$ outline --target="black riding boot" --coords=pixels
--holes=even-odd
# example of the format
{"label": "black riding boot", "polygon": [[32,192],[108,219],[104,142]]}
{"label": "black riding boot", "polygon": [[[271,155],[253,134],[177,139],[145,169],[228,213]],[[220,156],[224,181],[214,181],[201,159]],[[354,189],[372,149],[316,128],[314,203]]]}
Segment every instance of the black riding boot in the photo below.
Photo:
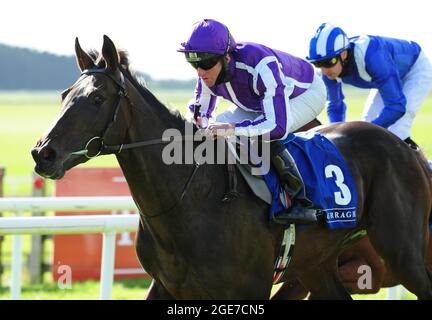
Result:
{"label": "black riding boot", "polygon": [[275,222],[283,224],[290,223],[312,223],[317,222],[316,210],[312,208],[313,204],[306,196],[304,184],[294,160],[282,143],[275,141],[271,143],[271,149],[272,163],[277,171],[282,185],[284,185],[285,189],[292,200],[292,206],[286,210],[275,214],[274,218]]}

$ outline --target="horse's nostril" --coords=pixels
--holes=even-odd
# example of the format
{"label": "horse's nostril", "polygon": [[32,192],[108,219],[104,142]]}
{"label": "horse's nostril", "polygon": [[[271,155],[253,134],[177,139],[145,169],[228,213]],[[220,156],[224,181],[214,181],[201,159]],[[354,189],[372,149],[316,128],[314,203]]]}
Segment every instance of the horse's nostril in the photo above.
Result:
{"label": "horse's nostril", "polygon": [[56,156],[56,153],[54,149],[47,147],[44,148],[40,150],[40,155],[43,160],[51,162],[55,160]]}
{"label": "horse's nostril", "polygon": [[49,147],[45,147],[41,149],[36,147],[32,149],[31,154],[36,164],[44,164],[46,165],[55,161],[57,155],[55,150]]}

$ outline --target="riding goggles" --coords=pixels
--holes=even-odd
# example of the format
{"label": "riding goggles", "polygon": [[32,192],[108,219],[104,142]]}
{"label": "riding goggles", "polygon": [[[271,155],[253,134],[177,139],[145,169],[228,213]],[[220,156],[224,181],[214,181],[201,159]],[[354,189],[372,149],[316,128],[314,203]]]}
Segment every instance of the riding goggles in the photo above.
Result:
{"label": "riding goggles", "polygon": [[209,70],[215,66],[220,60],[222,56],[217,54],[207,53],[190,52],[186,52],[185,54],[186,58],[187,61],[196,69],[200,68],[204,70]]}
{"label": "riding goggles", "polygon": [[327,68],[331,68],[335,66],[340,58],[341,57],[337,56],[335,57],[334,57],[327,59],[316,61],[311,62],[315,67],[320,68],[322,67]]}

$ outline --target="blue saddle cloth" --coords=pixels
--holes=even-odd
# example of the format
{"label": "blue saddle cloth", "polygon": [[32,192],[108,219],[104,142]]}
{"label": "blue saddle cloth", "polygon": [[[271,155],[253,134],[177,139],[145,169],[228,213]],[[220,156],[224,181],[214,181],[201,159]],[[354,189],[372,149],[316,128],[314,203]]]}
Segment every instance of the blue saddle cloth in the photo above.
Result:
{"label": "blue saddle cloth", "polygon": [[[291,134],[283,142],[294,159],[301,174],[306,188],[306,195],[314,204],[317,208],[321,208],[325,213],[327,222],[327,226],[331,229],[342,228],[354,228],[357,224],[356,216],[357,200],[357,192],[354,180],[347,164],[340,152],[332,142],[320,134],[315,132],[303,132],[305,133]],[[270,212],[270,217],[287,207],[284,194],[279,183],[277,174],[272,167],[269,172],[264,178],[272,194],[272,204]]]}

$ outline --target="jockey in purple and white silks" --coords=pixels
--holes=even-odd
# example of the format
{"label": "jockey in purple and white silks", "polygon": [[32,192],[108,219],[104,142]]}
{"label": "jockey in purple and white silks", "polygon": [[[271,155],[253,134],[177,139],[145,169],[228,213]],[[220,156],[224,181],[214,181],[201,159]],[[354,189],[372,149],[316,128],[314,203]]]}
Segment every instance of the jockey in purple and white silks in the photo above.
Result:
{"label": "jockey in purple and white silks", "polygon": [[[205,19],[195,24],[190,36],[178,51],[184,52],[187,60],[197,71],[198,78],[195,94],[195,99],[189,107],[191,119],[195,111],[195,106],[200,105],[199,115],[196,119],[197,125],[216,135],[256,136],[269,135],[271,142],[272,161],[282,180],[286,184],[288,193],[294,200],[292,207],[278,216],[280,223],[293,222],[307,222],[316,221],[315,213],[305,195],[303,181],[292,158],[283,145],[276,141],[285,139],[287,135],[315,119],[324,108],[326,94],[325,85],[310,63],[302,59],[281,51],[270,48],[260,44],[249,42],[236,42],[225,25],[215,20]],[[233,106],[214,119],[218,97],[222,97],[232,102]]]}
{"label": "jockey in purple and white silks", "polygon": [[345,121],[346,106],[342,89],[342,83],[350,84],[356,87],[372,89],[366,103],[362,118],[364,120],[386,128],[414,148],[418,147],[409,135],[415,117],[422,103],[432,88],[432,66],[420,47],[416,42],[378,36],[365,35],[348,38],[343,30],[328,23],[323,23],[318,29],[310,41],[309,54],[308,60],[322,71],[324,81],[328,90],[327,101],[327,112],[330,122]]}

